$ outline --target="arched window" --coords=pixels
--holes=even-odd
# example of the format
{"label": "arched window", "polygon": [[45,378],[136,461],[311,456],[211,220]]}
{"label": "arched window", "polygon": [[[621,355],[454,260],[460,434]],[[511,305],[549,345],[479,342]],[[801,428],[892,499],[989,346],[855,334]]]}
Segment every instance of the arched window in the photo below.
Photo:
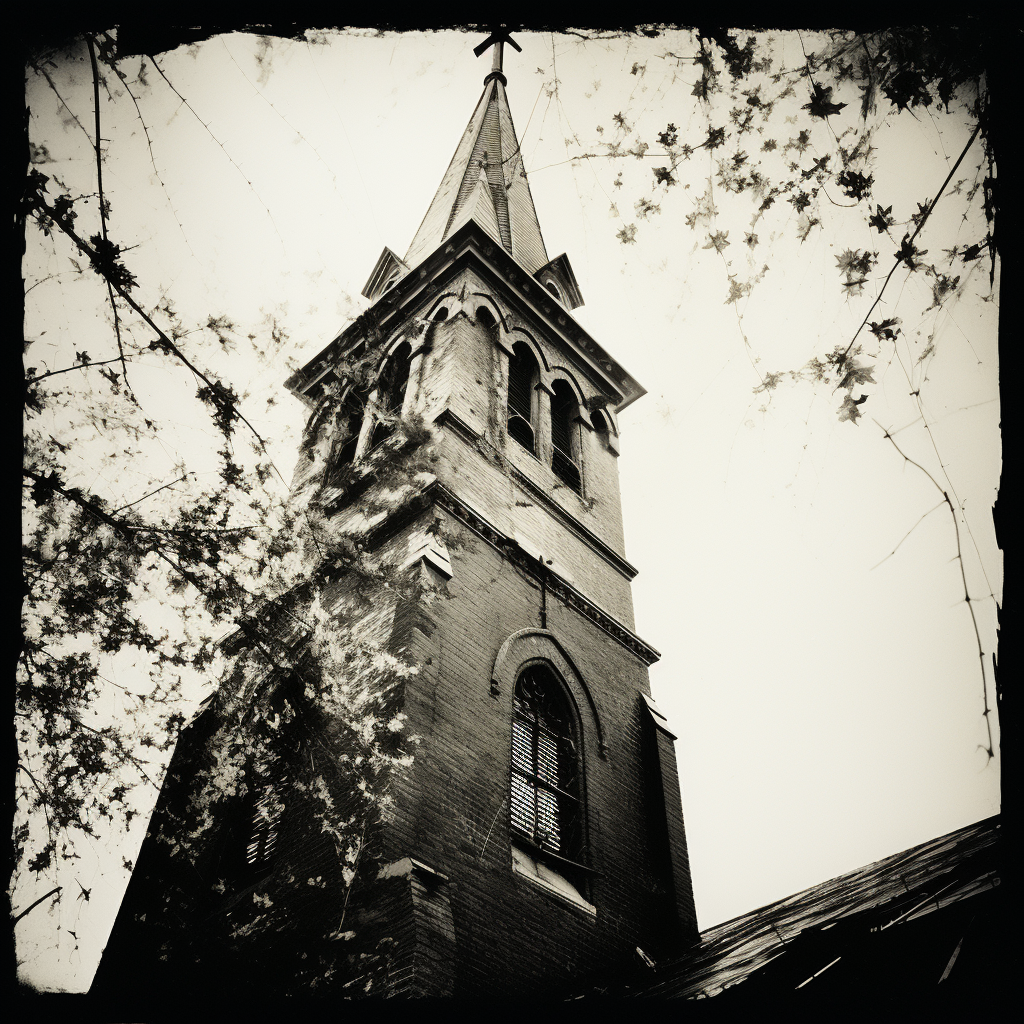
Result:
{"label": "arched window", "polygon": [[599,410],[595,410],[591,415],[591,420],[597,433],[602,434],[607,434],[610,428],[607,420],[604,414]]}
{"label": "arched window", "polygon": [[492,328],[496,325],[496,321],[492,312],[485,306],[480,306],[476,312],[476,318],[479,323],[488,328]]}
{"label": "arched window", "polygon": [[336,464],[340,466],[349,464],[354,461],[361,431],[365,408],[365,395],[358,392],[356,388],[351,388],[344,401],[341,419],[341,427],[343,435],[340,439],[340,445],[337,451]]}
{"label": "arched window", "polygon": [[394,433],[394,420],[400,415],[403,404],[410,371],[411,348],[407,342],[403,342],[389,357],[378,381],[377,390],[377,399],[378,419],[371,436],[370,447],[372,448]]}
{"label": "arched window", "polygon": [[563,297],[557,285],[552,281],[549,280],[545,282],[545,287],[561,302],[563,301]]}
{"label": "arched window", "polygon": [[290,778],[287,760],[278,753],[260,767],[250,761],[244,772],[245,794],[237,806],[238,817],[231,831],[232,837],[230,848],[222,850],[223,863],[220,870],[238,886],[244,886],[272,871],[276,864],[283,820],[287,812]]}
{"label": "arched window", "polygon": [[515,345],[509,361],[508,402],[508,419],[507,424],[508,434],[529,451],[536,454],[534,418],[534,397],[535,385],[539,377],[539,370],[528,346],[520,342]]}
{"label": "arched window", "polygon": [[524,839],[537,850],[553,854],[571,863],[580,861],[583,840],[578,748],[575,739],[574,717],[561,684],[549,668],[536,663],[521,672],[515,685],[513,707],[511,794],[511,823],[513,836]]}
{"label": "arched window", "polygon": [[575,423],[577,412],[577,403],[570,385],[565,380],[556,380],[553,385],[553,394],[551,400],[552,469],[559,478],[576,492],[581,494],[581,476],[578,461],[578,441],[575,435],[578,430]]}

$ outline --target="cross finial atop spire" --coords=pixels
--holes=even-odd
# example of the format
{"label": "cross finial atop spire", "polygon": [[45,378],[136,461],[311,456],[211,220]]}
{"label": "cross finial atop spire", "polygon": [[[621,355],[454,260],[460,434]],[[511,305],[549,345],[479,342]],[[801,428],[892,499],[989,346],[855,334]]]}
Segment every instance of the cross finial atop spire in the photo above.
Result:
{"label": "cross finial atop spire", "polygon": [[489,47],[494,46],[494,51],[491,74],[503,75],[503,46],[507,41],[517,52],[521,52],[521,47],[511,37],[508,29],[502,26],[493,28],[490,35],[481,43],[474,48],[474,54],[478,57]]}

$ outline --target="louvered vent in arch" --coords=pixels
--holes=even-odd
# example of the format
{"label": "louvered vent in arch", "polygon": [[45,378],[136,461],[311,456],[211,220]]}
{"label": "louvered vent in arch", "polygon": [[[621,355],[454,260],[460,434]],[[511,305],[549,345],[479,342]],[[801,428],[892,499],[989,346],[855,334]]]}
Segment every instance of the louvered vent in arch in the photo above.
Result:
{"label": "louvered vent in arch", "polygon": [[524,670],[517,681],[514,695],[512,733],[511,821],[513,832],[521,835],[537,848],[575,862],[580,855],[582,831],[577,749],[574,741],[571,715],[559,683],[544,665],[535,665]]}
{"label": "louvered vent in arch", "polygon": [[248,866],[255,869],[265,868],[271,865],[276,849],[281,818],[285,808],[283,799],[284,793],[284,780],[282,776],[278,781],[264,785],[260,791],[254,807],[245,859]]}
{"label": "louvered vent in arch", "polygon": [[509,361],[508,404],[508,416],[507,425],[508,435],[532,453],[536,453],[535,436],[533,421],[533,395],[535,383],[538,376],[537,365],[526,344],[518,343],[514,347],[512,356]]}
{"label": "louvered vent in arch", "polygon": [[556,475],[575,492],[581,493],[581,475],[575,450],[574,437],[574,420],[577,409],[576,399],[569,385],[564,380],[556,380],[553,385],[553,395],[551,401],[551,426],[553,450],[552,461],[552,468]]}

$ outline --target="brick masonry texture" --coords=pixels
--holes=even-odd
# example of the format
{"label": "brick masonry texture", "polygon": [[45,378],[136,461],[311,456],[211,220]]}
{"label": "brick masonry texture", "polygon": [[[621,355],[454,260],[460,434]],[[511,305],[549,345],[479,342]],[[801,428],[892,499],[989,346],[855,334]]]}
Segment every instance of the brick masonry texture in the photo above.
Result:
{"label": "brick masonry texture", "polygon": [[[428,420],[435,420],[448,409],[477,436],[452,438],[446,430],[436,471],[438,477],[502,531],[525,539],[587,596],[632,629],[633,617],[628,578],[570,531],[508,472],[511,465],[567,513],[622,558],[624,552],[616,456],[593,429],[577,424],[584,495],[578,495],[558,479],[550,467],[550,448],[544,445],[549,432],[539,423],[539,458],[506,436],[507,354],[495,341],[495,329],[471,320],[462,311],[433,328],[431,349],[424,359],[420,391],[412,406]],[[548,346],[540,346],[543,362],[556,368],[542,371],[547,383],[562,376],[554,352],[543,353]],[[573,378],[582,384],[585,400],[601,393],[578,371]],[[466,290],[483,287],[467,271],[459,284]],[[507,334],[509,345],[519,338],[534,337],[518,326]],[[483,293],[475,290],[466,303],[485,307]],[[456,297],[447,293],[435,301],[440,305]]]}
{"label": "brick masonry texture", "polygon": [[[443,530],[455,574],[444,586],[447,599],[430,606],[431,626],[421,623],[403,636],[407,652],[422,669],[405,691],[409,731],[421,737],[414,764],[401,781],[400,810],[392,827],[396,853],[406,850],[449,877],[459,957],[457,990],[471,995],[513,990],[525,984],[538,991],[622,963],[637,945],[656,950],[665,945],[661,908],[674,892],[664,850],[653,849],[651,819],[666,813],[650,787],[643,756],[646,712],[639,695],[649,691],[646,668],[638,659],[573,610],[548,603],[547,626],[570,654],[593,698],[608,747],[607,759],[598,752],[596,723],[588,703],[577,701],[582,731],[589,846],[595,875],[588,897],[597,909],[596,920],[512,873],[508,807],[512,691],[492,697],[488,683],[501,644],[515,631],[539,626],[540,590],[494,550],[456,521],[445,519]],[[683,932],[695,933],[691,902]]]}

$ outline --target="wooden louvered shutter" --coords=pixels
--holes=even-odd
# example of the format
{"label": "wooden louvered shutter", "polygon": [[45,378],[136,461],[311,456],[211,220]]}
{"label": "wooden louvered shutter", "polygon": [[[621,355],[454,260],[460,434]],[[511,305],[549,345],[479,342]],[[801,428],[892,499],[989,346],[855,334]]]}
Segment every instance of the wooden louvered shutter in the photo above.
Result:
{"label": "wooden louvered shutter", "polygon": [[522,834],[538,847],[571,858],[578,856],[581,811],[578,786],[576,754],[569,723],[569,715],[557,682],[543,666],[533,666],[524,671],[517,682],[514,699],[512,733],[511,818],[513,831]]}
{"label": "wooden louvered shutter", "polygon": [[254,870],[266,869],[271,866],[276,850],[281,820],[285,807],[284,800],[286,779],[283,772],[279,772],[274,780],[266,783],[260,787],[254,804],[245,856],[246,864]]}
{"label": "wooden louvered shutter", "polygon": [[532,420],[533,384],[533,366],[532,359],[521,347],[517,346],[509,362],[508,401],[508,434],[530,451],[535,452],[534,430]]}
{"label": "wooden louvered shutter", "polygon": [[551,401],[551,428],[553,449],[552,460],[552,469],[560,479],[578,493],[581,493],[581,474],[573,450],[573,415],[576,409],[576,401],[569,388],[563,381],[555,381],[554,394]]}

